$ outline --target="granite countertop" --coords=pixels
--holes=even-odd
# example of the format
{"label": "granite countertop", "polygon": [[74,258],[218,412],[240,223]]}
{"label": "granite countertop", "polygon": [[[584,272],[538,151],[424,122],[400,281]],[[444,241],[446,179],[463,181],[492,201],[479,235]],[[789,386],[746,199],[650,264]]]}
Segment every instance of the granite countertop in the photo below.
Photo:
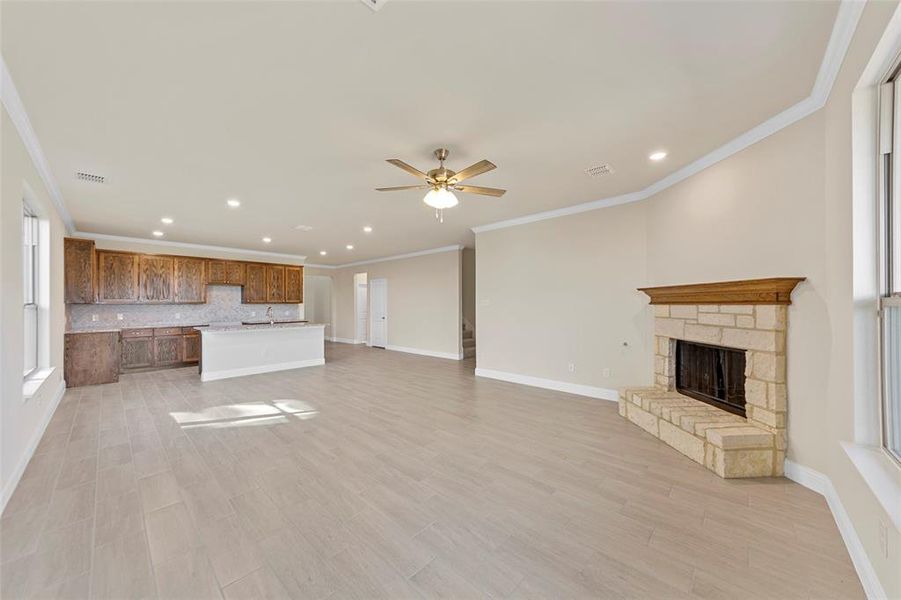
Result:
{"label": "granite countertop", "polygon": [[212,333],[225,332],[263,330],[280,329],[302,328],[319,327],[325,327],[325,324],[298,322],[287,322],[281,323],[277,321],[271,325],[267,323],[263,324],[250,325],[238,324],[226,324],[212,325],[201,328],[202,333],[207,332]]}
{"label": "granite countertop", "polygon": [[64,332],[68,334],[83,333],[106,333],[121,332],[122,330],[167,328],[176,327],[192,327],[196,328],[201,327],[205,328],[209,324],[183,323],[174,324],[170,321],[166,322],[128,326],[112,327],[105,325],[99,325],[95,327],[84,327],[68,329]]}

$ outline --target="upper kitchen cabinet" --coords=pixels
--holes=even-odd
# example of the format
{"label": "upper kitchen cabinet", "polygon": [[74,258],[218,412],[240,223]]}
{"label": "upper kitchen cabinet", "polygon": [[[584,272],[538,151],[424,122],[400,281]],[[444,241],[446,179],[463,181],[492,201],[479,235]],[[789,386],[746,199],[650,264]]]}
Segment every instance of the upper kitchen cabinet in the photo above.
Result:
{"label": "upper kitchen cabinet", "polygon": [[267,303],[267,280],[266,265],[254,263],[247,263],[245,273],[245,283],[243,289],[243,295],[242,299],[244,303]]}
{"label": "upper kitchen cabinet", "polygon": [[96,270],[95,244],[93,240],[89,240],[73,238],[64,238],[64,268],[65,290],[65,302],[71,304],[93,303],[95,299],[94,289]]}
{"label": "upper kitchen cabinet", "polygon": [[201,258],[174,257],[174,302],[179,303],[204,303],[206,299],[206,287],[205,268],[207,261]]}
{"label": "upper kitchen cabinet", "polygon": [[174,298],[174,258],[166,256],[140,255],[140,301],[150,303],[172,303]]}
{"label": "upper kitchen cabinet", "polygon": [[246,268],[245,263],[234,261],[228,261],[226,264],[226,283],[233,285],[244,285],[246,280],[245,278]]}
{"label": "upper kitchen cabinet", "polygon": [[286,295],[285,292],[285,267],[280,265],[266,265],[267,298],[267,302],[272,303],[284,303]]}
{"label": "upper kitchen cabinet", "polygon": [[139,255],[125,252],[97,250],[97,303],[135,303],[140,300],[139,281]]}
{"label": "upper kitchen cabinet", "polygon": [[303,303],[303,267],[292,267],[290,266],[285,268],[285,302],[290,303]]}
{"label": "upper kitchen cabinet", "polygon": [[208,279],[208,283],[213,284],[245,285],[245,264],[237,261],[219,260],[207,260]]}

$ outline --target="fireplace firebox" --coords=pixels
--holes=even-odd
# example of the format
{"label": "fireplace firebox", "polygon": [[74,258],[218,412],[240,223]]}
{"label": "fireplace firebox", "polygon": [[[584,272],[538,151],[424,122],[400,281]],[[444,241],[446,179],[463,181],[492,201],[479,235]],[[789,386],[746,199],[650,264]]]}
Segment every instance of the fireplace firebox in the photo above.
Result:
{"label": "fireplace firebox", "polygon": [[746,359],[744,350],[710,345],[682,340],[677,340],[675,357],[676,361],[676,390],[681,393],[740,416],[746,416],[745,403],[745,369]]}

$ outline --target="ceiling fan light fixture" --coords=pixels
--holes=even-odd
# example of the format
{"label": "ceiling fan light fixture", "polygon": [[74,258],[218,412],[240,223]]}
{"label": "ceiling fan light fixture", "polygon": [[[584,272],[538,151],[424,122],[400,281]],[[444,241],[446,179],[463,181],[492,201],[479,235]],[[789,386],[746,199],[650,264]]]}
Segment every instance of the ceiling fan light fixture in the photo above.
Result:
{"label": "ceiling fan light fixture", "polygon": [[423,200],[425,204],[436,209],[442,209],[451,208],[457,205],[459,201],[455,195],[444,187],[439,187],[431,190],[427,193]]}

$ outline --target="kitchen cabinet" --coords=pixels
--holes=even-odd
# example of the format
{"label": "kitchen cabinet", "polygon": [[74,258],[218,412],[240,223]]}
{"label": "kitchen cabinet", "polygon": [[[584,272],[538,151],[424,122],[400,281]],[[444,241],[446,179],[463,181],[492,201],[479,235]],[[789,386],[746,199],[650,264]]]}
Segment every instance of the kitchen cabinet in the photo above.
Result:
{"label": "kitchen cabinet", "polygon": [[95,244],[93,240],[89,240],[73,238],[64,238],[64,272],[65,302],[69,304],[76,304],[93,303],[95,299],[94,289],[96,268]]}
{"label": "kitchen cabinet", "polygon": [[183,360],[187,363],[199,363],[201,346],[201,337],[199,332],[195,332],[183,335]]}
{"label": "kitchen cabinet", "polygon": [[234,285],[245,285],[245,275],[246,267],[245,263],[233,261],[228,261],[226,264],[226,270],[227,274],[226,283]]}
{"label": "kitchen cabinet", "polygon": [[180,333],[176,335],[154,335],[154,366],[168,366],[184,362],[183,359],[183,337]]}
{"label": "kitchen cabinet", "polygon": [[208,283],[215,284],[244,285],[245,281],[245,265],[243,262],[222,260],[207,260],[207,267],[209,272],[208,279]]}
{"label": "kitchen cabinet", "polygon": [[99,250],[97,254],[97,302],[101,303],[124,304],[138,302],[140,298],[139,283],[139,255],[131,253]]}
{"label": "kitchen cabinet", "polygon": [[206,297],[205,260],[200,258],[174,257],[174,302],[179,303],[205,303]]}
{"label": "kitchen cabinet", "polygon": [[246,280],[243,288],[242,301],[245,303],[267,303],[267,280],[266,265],[254,263],[247,263],[245,274]]}
{"label": "kitchen cabinet", "polygon": [[285,303],[285,267],[278,265],[266,265],[266,280],[267,302],[272,303]]}
{"label": "kitchen cabinet", "polygon": [[303,267],[293,267],[289,266],[285,268],[285,302],[290,303],[303,303]]}
{"label": "kitchen cabinet", "polygon": [[120,369],[120,354],[119,331],[109,332],[65,333],[64,350],[64,375],[67,387],[72,387],[117,382]]}
{"label": "kitchen cabinet", "polygon": [[140,301],[148,303],[172,303],[174,296],[173,292],[174,272],[174,258],[166,256],[140,255]]}
{"label": "kitchen cabinet", "polygon": [[154,363],[153,335],[150,329],[140,330],[123,330],[122,335],[122,345],[121,370],[152,367]]}

